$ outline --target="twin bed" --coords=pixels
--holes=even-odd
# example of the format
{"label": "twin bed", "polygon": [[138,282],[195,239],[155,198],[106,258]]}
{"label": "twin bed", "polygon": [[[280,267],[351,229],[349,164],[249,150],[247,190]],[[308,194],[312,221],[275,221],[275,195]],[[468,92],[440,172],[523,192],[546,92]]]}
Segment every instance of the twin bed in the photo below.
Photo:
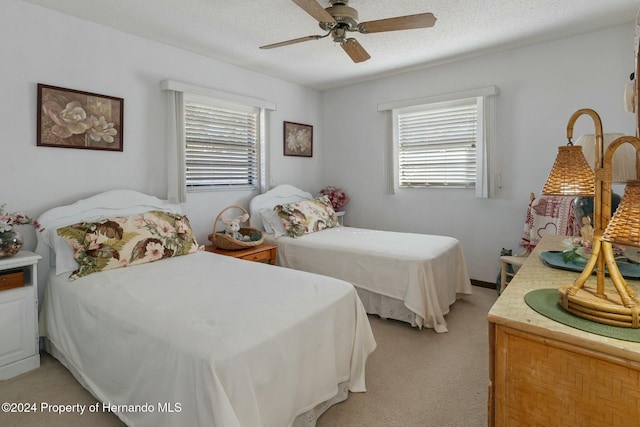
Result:
{"label": "twin bed", "polygon": [[[354,285],[367,312],[386,318],[407,322],[413,326],[432,328],[437,332],[448,332],[444,316],[449,312],[449,307],[461,296],[471,294],[472,290],[461,246],[457,239],[451,237],[408,233],[403,233],[337,226],[328,219],[326,214],[312,206],[313,212],[303,212],[305,203],[313,199],[312,195],[293,186],[284,184],[251,199],[250,208],[252,226],[266,230],[265,240],[278,244],[278,264],[285,267],[330,276],[344,280]],[[298,229],[293,234],[279,226],[282,218],[289,216],[292,223],[309,222],[309,216],[318,215],[317,225],[303,232]],[[306,214],[305,220],[299,219]]]}
{"label": "twin bed", "polygon": [[50,250],[55,264],[49,271],[40,320],[48,351],[69,369],[79,382],[129,426],[269,426],[314,425],[318,416],[332,404],[346,398],[349,391],[365,392],[365,361],[376,345],[363,307],[351,283],[336,279],[199,251],[186,217],[181,215],[180,206],[132,191],[111,191],[45,212],[38,220],[46,230],[38,236],[38,252],[47,255]]}
{"label": "twin bed", "polygon": [[283,224],[273,213],[289,214],[288,226],[300,226],[299,220],[304,216],[297,203],[314,203],[310,194],[285,184],[251,200],[251,226],[268,229],[264,240],[277,242],[281,268],[201,251],[180,205],[129,190],[110,191],[47,211],[38,219],[45,231],[38,234],[37,252],[52,263],[40,268],[47,276],[39,327],[48,351],[73,373],[79,382],[129,426],[314,426],[318,417],[333,404],[346,399],[349,392],[365,392],[365,362],[376,346],[366,312],[446,332],[444,316],[457,298],[472,291],[458,240],[447,237],[377,231],[337,226],[332,208],[320,214],[313,228],[289,237],[269,226]]}

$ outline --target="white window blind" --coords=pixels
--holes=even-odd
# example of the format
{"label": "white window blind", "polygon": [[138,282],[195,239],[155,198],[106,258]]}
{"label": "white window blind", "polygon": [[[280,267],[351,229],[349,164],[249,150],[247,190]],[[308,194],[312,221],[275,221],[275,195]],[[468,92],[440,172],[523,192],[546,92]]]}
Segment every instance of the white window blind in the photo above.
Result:
{"label": "white window blind", "polygon": [[411,108],[405,111],[401,110],[396,113],[397,129],[399,187],[409,187],[443,186],[473,188],[476,183],[476,167],[478,139],[478,102],[475,98],[465,100]]}
{"label": "white window blind", "polygon": [[257,188],[259,183],[259,121],[260,109],[225,103],[217,103],[213,100],[206,102],[201,99],[187,97],[184,102],[185,138],[186,185],[189,190],[220,188]]}
{"label": "white window blind", "polygon": [[474,189],[475,197],[490,198],[490,169],[495,163],[495,99],[499,93],[498,87],[493,86],[414,99],[387,102],[378,104],[378,111],[382,112],[391,111],[393,137],[389,144],[385,171],[387,184],[386,194],[393,194],[399,189],[440,187],[449,188],[467,188]]}

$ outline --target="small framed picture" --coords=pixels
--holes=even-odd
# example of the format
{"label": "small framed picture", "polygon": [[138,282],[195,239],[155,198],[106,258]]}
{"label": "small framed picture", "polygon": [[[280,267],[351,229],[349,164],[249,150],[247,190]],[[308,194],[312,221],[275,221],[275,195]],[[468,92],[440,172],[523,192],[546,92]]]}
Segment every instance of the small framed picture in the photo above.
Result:
{"label": "small framed picture", "polygon": [[314,126],[284,121],[283,143],[284,145],[284,155],[287,156],[312,157],[313,149],[313,127]]}
{"label": "small framed picture", "polygon": [[37,115],[37,145],[41,146],[116,151],[123,152],[123,99],[109,96],[41,84],[38,84]]}

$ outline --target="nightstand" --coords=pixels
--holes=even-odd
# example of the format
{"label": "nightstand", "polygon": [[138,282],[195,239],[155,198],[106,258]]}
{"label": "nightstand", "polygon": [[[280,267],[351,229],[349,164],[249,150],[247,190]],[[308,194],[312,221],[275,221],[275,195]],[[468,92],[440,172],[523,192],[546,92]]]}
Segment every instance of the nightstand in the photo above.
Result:
{"label": "nightstand", "polygon": [[211,244],[204,247],[206,251],[227,256],[231,256],[237,258],[257,262],[266,262],[272,265],[276,265],[277,245],[273,244],[263,243],[259,245],[248,249],[238,250],[226,250],[217,248]]}
{"label": "nightstand", "polygon": [[37,285],[37,263],[42,257],[30,251],[21,251],[12,257],[0,259],[0,290],[0,307],[0,380],[7,379],[39,367],[40,363],[39,349]]}

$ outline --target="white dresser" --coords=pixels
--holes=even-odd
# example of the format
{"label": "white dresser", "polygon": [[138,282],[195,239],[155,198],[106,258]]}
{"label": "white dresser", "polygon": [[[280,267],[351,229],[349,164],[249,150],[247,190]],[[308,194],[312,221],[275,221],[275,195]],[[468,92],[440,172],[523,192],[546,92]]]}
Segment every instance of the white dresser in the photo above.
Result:
{"label": "white dresser", "polygon": [[22,251],[12,257],[0,259],[0,274],[9,271],[22,269],[24,273],[24,285],[19,287],[0,291],[0,380],[4,380],[36,368],[40,366],[38,327],[37,274],[37,264],[41,257],[31,251]]}

